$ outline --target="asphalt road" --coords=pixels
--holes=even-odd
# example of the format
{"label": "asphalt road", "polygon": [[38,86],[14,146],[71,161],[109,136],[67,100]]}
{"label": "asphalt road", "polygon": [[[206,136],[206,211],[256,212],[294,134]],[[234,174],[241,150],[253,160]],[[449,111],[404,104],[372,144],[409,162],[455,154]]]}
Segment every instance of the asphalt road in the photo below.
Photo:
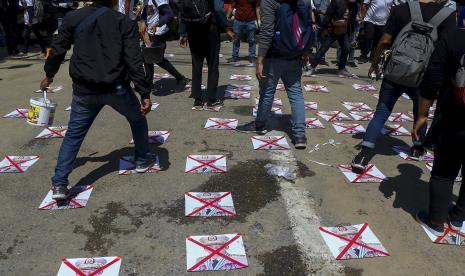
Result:
{"label": "asphalt road", "polygon": [[[227,100],[224,108],[218,113],[192,111],[188,92],[174,90],[174,79],[157,80],[153,100],[161,105],[147,116],[150,130],[168,130],[173,132],[164,145],[151,147],[159,155],[162,171],[156,174],[118,175],[118,158],[132,153],[130,128],[125,119],[108,107],[103,109],[86,137],[70,180],[74,184],[96,185],[86,207],[72,210],[41,211],[37,208],[48,191],[61,141],[57,139],[41,140],[33,139],[42,129],[27,125],[23,119],[0,119],[0,156],[11,155],[39,155],[41,159],[24,174],[0,174],[2,212],[0,216],[0,275],[55,275],[63,258],[102,256],[123,256],[120,275],[186,275],[185,236],[198,235],[242,233],[250,267],[226,273],[214,272],[219,275],[333,275],[337,274],[358,275],[462,275],[465,252],[458,246],[437,245],[431,242],[412,216],[417,210],[426,208],[429,173],[423,163],[402,160],[392,150],[392,145],[409,145],[409,137],[380,137],[374,163],[389,178],[381,183],[350,184],[334,165],[350,162],[356,151],[354,147],[360,142],[361,135],[338,135],[328,122],[321,120],[327,129],[308,129],[309,149],[300,151],[292,149],[281,154],[253,150],[250,135],[229,131],[204,130],[203,126],[209,117],[233,118],[242,123],[252,120],[253,98],[258,95],[256,79],[249,82],[254,88],[251,99]],[[318,232],[318,227],[367,223],[390,253],[390,257],[343,261],[334,261]],[[5,114],[17,108],[26,108],[43,75],[43,60],[30,57],[19,60],[5,60],[0,63],[0,114]],[[328,86],[330,93],[305,93],[305,100],[318,102],[319,110],[338,110],[348,114],[340,101],[363,101],[375,109],[377,100],[371,93],[357,91],[350,85],[367,81],[363,78],[356,81],[337,77],[334,65],[320,69],[317,77],[303,78],[303,82],[312,82]],[[237,216],[224,218],[189,218],[184,216],[184,193],[190,191],[232,191]],[[216,175],[197,175],[184,173],[186,156],[191,154],[224,154],[227,158],[228,173]],[[49,96],[59,104],[54,125],[66,125],[70,115],[65,109],[71,102],[71,83],[65,61],[53,85],[64,85],[64,90]],[[230,74],[254,74],[254,69],[227,65],[225,61],[230,54],[230,44],[223,44],[220,71],[220,90],[230,83]],[[269,163],[283,163],[296,168],[298,177],[293,183],[268,175],[263,167]],[[176,54],[172,60],[178,69],[189,77],[191,66],[189,52],[171,43],[166,52]],[[278,132],[288,133],[290,108],[285,92],[276,92],[284,103],[284,116],[271,119],[270,124]],[[395,108],[396,112],[412,111],[411,101],[401,98]],[[368,70],[365,65],[353,71],[361,76]],[[331,139],[341,144],[335,146],[323,145]],[[318,151],[308,152],[317,144],[321,145]],[[329,164],[333,167],[316,164],[310,160]],[[329,61],[334,59],[335,51],[328,54]],[[313,111],[308,111],[308,117],[316,117]],[[157,67],[155,73],[165,73]],[[241,53],[246,54],[245,44]],[[405,126],[410,130],[411,122]]]}

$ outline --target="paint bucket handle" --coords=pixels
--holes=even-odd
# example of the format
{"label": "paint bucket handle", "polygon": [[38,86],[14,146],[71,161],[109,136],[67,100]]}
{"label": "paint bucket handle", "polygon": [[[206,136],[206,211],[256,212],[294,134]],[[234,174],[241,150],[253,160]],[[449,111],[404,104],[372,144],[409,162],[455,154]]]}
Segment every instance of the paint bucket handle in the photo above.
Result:
{"label": "paint bucket handle", "polygon": [[47,89],[44,89],[42,90],[43,94],[43,99],[46,106],[47,104]]}

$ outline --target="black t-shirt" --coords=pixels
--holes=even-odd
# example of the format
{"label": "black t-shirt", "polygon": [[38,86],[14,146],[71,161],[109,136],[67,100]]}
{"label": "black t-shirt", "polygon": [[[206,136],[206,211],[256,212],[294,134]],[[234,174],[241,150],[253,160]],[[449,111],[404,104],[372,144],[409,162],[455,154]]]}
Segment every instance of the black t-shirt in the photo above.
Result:
{"label": "black t-shirt", "polygon": [[[390,16],[386,24],[385,28],[385,32],[391,34],[394,40],[399,33],[407,24],[411,22],[410,10],[408,4],[404,2],[404,4],[399,5],[392,8]],[[443,5],[436,3],[420,3],[420,6],[424,22],[427,22],[443,8]],[[440,36],[444,34],[444,32],[450,32],[456,30],[456,16],[453,12],[448,18],[441,23],[437,30]]]}

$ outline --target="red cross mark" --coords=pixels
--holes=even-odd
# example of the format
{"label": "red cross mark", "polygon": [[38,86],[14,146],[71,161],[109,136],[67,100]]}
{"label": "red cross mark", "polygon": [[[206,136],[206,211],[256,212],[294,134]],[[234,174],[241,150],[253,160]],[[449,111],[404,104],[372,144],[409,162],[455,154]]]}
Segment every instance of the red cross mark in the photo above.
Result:
{"label": "red cross mark", "polygon": [[372,110],[364,103],[357,103],[343,102],[343,104],[350,107],[349,110],[349,111],[364,110]]}
{"label": "red cross mark", "polygon": [[12,160],[9,156],[5,156],[5,159],[11,164],[3,167],[0,167],[0,171],[8,170],[8,168],[12,168],[14,167],[19,173],[23,173],[24,171],[21,167],[20,165],[27,162],[38,159],[40,158],[37,156],[33,158],[26,160],[16,161],[16,162]]}
{"label": "red cross mark", "polygon": [[[326,120],[328,121],[332,121],[338,118],[341,113],[342,113],[341,111],[337,111],[335,114],[331,115],[327,114],[326,116],[332,116],[328,119]],[[326,114],[322,114],[321,113],[319,114],[324,115]]]}
{"label": "red cross mark", "polygon": [[50,209],[55,205],[59,204],[58,203],[68,202],[70,203],[66,205],[74,204],[77,208],[85,207],[84,206],[80,204],[80,203],[73,199],[74,198],[78,195],[89,190],[93,189],[93,185],[90,185],[85,189],[81,191],[70,194],[66,199],[57,201],[58,200],[53,200],[49,203],[45,205],[40,207],[39,209],[43,210]]}
{"label": "red cross mark", "polygon": [[214,165],[213,164],[218,161],[226,157],[223,155],[215,159],[207,161],[204,161],[196,159],[189,155],[187,158],[197,162],[201,164],[201,165],[195,167],[190,169],[191,170],[186,171],[186,173],[189,173],[197,170],[204,167],[206,168],[209,167],[215,170],[216,171],[223,173],[225,173],[225,170],[221,169]]}
{"label": "red cross mark", "polygon": [[357,124],[348,126],[340,124],[334,123],[333,124],[334,126],[338,126],[339,127],[344,128],[344,130],[337,132],[340,134],[350,134],[354,132],[360,132],[356,130],[360,125],[361,124]]}
{"label": "red cross mark", "polygon": [[211,201],[206,201],[195,196],[188,192],[186,192],[185,195],[198,201],[204,204],[204,205],[188,214],[187,215],[187,216],[191,216],[210,206],[229,214],[230,215],[235,217],[236,213],[225,209],[216,204],[223,199],[231,194],[231,192],[228,192],[221,196]]}
{"label": "red cross mark", "polygon": [[215,128],[219,129],[223,128],[233,130],[236,128],[229,126],[229,124],[236,122],[237,122],[237,119],[232,119],[228,120],[220,121],[210,118],[208,120],[214,123],[216,123],[212,125],[205,128],[210,129]]}
{"label": "red cross mark", "polygon": [[19,117],[24,118],[28,117],[27,116],[27,113],[22,111],[22,110],[17,108],[15,109],[19,115]]}
{"label": "red cross mark", "polygon": [[463,240],[465,239],[465,235],[461,232],[460,231],[456,231],[452,229],[448,226],[447,226],[443,235],[437,237],[434,241],[434,243],[444,243],[445,238],[450,235],[455,235],[458,237],[456,238],[460,238]]}
{"label": "red cross mark", "polygon": [[304,104],[305,109],[310,109],[315,110],[318,108],[314,106],[317,104],[312,102],[310,103],[308,103]]}
{"label": "red cross mark", "polygon": [[[377,179],[383,181],[384,181],[384,178],[376,176],[373,175],[368,172],[376,165],[374,164],[370,164],[370,165],[366,167],[364,171],[359,174],[358,173],[356,177],[352,182],[352,183],[356,183],[360,180],[366,178],[372,178]],[[341,166],[338,167],[346,169],[348,169]]]}
{"label": "red cross mark", "polygon": [[358,114],[354,113],[352,113],[361,117],[359,120],[360,121],[366,121],[371,120],[374,113],[375,112],[370,112],[368,113],[364,115],[363,115],[359,113]]}
{"label": "red cross mark", "polygon": [[45,134],[41,136],[36,137],[36,139],[44,139],[56,137],[59,138],[64,138],[65,135],[63,133],[67,131],[67,128],[63,128],[59,130],[55,130],[49,127],[46,127],[46,130],[50,131],[52,133]]}
{"label": "red cross mark", "polygon": [[400,131],[403,127],[404,126],[400,125],[396,127],[386,126],[385,125],[385,129],[388,131],[387,135],[394,135],[398,133],[400,135],[409,135],[405,133],[404,133],[401,131]]}
{"label": "red cross mark", "polygon": [[345,237],[329,231],[320,226],[319,230],[323,232],[348,242],[347,246],[342,250],[336,258],[338,260],[344,259],[345,254],[355,245],[374,251],[384,256],[389,256],[389,253],[385,252],[369,246],[363,243],[357,241],[362,234],[366,229],[368,225],[369,224],[365,223],[356,234],[356,235],[351,239]]}
{"label": "red cross mark", "polygon": [[290,149],[286,146],[283,146],[278,144],[278,142],[286,138],[284,136],[280,136],[280,137],[273,140],[263,140],[253,136],[252,139],[261,142],[265,143],[264,144],[257,147],[255,150],[270,149],[274,147],[272,146],[278,147],[276,148],[285,150]]}
{"label": "red cross mark", "polygon": [[201,247],[206,250],[211,252],[210,254],[188,269],[189,272],[193,271],[211,258],[215,256],[216,255],[233,263],[240,267],[246,267],[247,265],[240,262],[220,252],[223,250],[235,241],[241,237],[241,236],[242,235],[238,234],[235,236],[227,242],[217,249],[214,249],[207,246],[195,240],[190,237],[187,237],[187,240]]}
{"label": "red cross mark", "polygon": [[72,264],[66,259],[62,259],[63,263],[76,273],[79,276],[93,276],[101,274],[101,272],[102,272],[109,267],[114,264],[121,260],[122,257],[118,256],[113,260],[101,267],[89,274],[82,271],[78,268]]}
{"label": "red cross mark", "polygon": [[306,119],[306,127],[309,128],[323,128],[325,127],[320,124],[318,124],[319,122],[318,118],[310,118]]}
{"label": "red cross mark", "polygon": [[371,85],[367,85],[359,84],[358,86],[358,90],[365,91],[369,91],[374,90]]}
{"label": "red cross mark", "polygon": [[405,120],[410,121],[410,119],[405,113],[401,112],[393,116],[390,120],[390,121],[395,122],[399,122],[403,121],[403,120],[402,116],[406,116],[408,118]]}

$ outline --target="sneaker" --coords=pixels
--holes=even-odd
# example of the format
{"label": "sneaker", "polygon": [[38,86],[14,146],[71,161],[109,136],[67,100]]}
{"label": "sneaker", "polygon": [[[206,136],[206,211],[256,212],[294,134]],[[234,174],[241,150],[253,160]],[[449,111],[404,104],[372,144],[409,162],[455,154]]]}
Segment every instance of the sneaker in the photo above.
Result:
{"label": "sneaker", "polygon": [[357,64],[353,61],[352,62],[348,62],[347,65],[353,68],[358,68]]}
{"label": "sneaker", "polygon": [[304,74],[306,76],[314,76],[316,73],[316,68],[310,65],[311,66],[307,66],[306,71]]}
{"label": "sneaker", "polygon": [[150,169],[156,162],[158,157],[152,154],[148,154],[147,156],[147,160],[141,163],[136,162],[136,169],[135,169],[137,173],[144,173]]}
{"label": "sneaker", "polygon": [[241,125],[236,127],[236,130],[240,132],[254,132],[260,135],[264,135],[268,132],[264,127],[258,128],[256,126],[254,121],[251,122],[243,125]]}
{"label": "sneaker", "polygon": [[307,142],[307,138],[304,136],[300,137],[294,137],[293,139],[293,143],[296,149],[305,149],[306,147]]}
{"label": "sneaker", "polygon": [[255,64],[256,60],[256,58],[254,57],[250,57],[249,60],[250,64]]}
{"label": "sneaker", "polygon": [[461,230],[463,226],[463,221],[454,221],[450,219],[450,213],[449,211],[448,220],[448,224],[451,229],[458,232],[461,231]]}
{"label": "sneaker", "polygon": [[411,147],[409,157],[410,155],[411,159],[418,161],[420,161],[422,157],[426,154],[426,151],[424,147],[420,145],[415,145]]}
{"label": "sneaker", "polygon": [[224,101],[222,100],[216,100],[216,101],[212,103],[208,102],[206,106],[206,109],[211,110],[218,110],[222,107],[224,106]]}
{"label": "sneaker", "polygon": [[358,60],[359,63],[362,64],[367,63],[369,61],[367,57],[365,56],[360,56]]}
{"label": "sneaker", "polygon": [[204,103],[200,100],[196,99],[194,102],[193,109],[196,110],[203,110],[204,106]]}
{"label": "sneaker", "polygon": [[340,69],[338,73],[339,77],[352,78],[356,76],[354,74],[349,72],[348,70],[344,68],[345,69]]}
{"label": "sneaker", "polygon": [[425,212],[421,211],[416,214],[416,218],[417,222],[421,224],[423,226],[429,231],[436,236],[440,236],[444,235],[444,224],[441,224],[439,225],[431,223],[431,222],[428,216]]}
{"label": "sneaker", "polygon": [[68,197],[68,193],[69,191],[67,187],[68,186],[61,185],[59,186],[53,186],[52,189],[52,199],[57,200],[64,200]]}
{"label": "sneaker", "polygon": [[373,156],[373,150],[367,147],[363,146],[359,152],[354,158],[352,161],[351,166],[353,172],[356,173],[361,173],[365,170]]}
{"label": "sneaker", "polygon": [[238,60],[238,57],[232,57],[227,59],[227,63],[233,63],[238,62],[239,58]]}
{"label": "sneaker", "polygon": [[329,63],[325,60],[321,60],[319,63],[319,65],[325,66],[329,66]]}

